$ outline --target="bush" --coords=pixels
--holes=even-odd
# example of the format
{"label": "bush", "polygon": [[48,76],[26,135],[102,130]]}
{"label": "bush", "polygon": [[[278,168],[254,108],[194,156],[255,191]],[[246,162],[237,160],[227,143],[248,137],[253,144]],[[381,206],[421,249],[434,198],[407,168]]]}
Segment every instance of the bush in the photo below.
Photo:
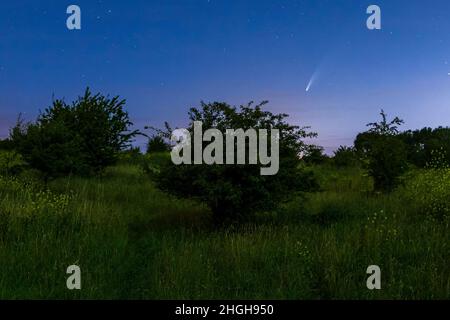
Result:
{"label": "bush", "polygon": [[325,154],[324,153],[324,148],[320,146],[313,145],[309,145],[306,149],[303,156],[303,160],[308,164],[322,164],[328,160],[329,159],[327,155]]}
{"label": "bush", "polygon": [[340,146],[334,153],[333,161],[336,166],[339,167],[352,167],[358,165],[359,162],[357,154],[354,148],[344,146]]}
{"label": "bush", "polygon": [[35,124],[29,123],[25,124],[19,120],[17,124],[12,130],[11,137],[17,150],[30,165],[33,168],[43,172],[46,177],[55,177],[61,175],[73,173],[85,174],[89,172],[89,167],[81,151],[81,138],[76,134],[70,131],[65,123],[58,119],[47,124],[43,125],[36,123]]}
{"label": "bush", "polygon": [[147,146],[147,153],[154,153],[167,152],[170,150],[170,146],[164,139],[164,138],[158,135],[156,135],[148,139],[149,140]]}
{"label": "bush", "polygon": [[406,177],[405,190],[407,197],[407,201],[413,204],[422,213],[433,218],[442,219],[446,217],[450,217],[450,167],[447,163],[445,150],[432,152],[431,159],[425,170],[420,170],[414,171]]}
{"label": "bush", "polygon": [[14,175],[18,174],[23,171],[23,170],[26,166],[26,162],[23,159],[21,155],[14,151],[6,151],[0,150],[0,175]]}
{"label": "bush", "polygon": [[14,147],[12,141],[9,139],[0,139],[0,150],[10,151],[14,150]]}
{"label": "bush", "polygon": [[144,172],[151,176],[153,178],[157,178],[161,171],[162,167],[167,165],[170,163],[171,159],[169,152],[160,152],[158,153],[153,153],[147,154],[144,156],[143,167]]}
{"label": "bush", "polygon": [[124,109],[125,101],[115,97],[111,99],[99,94],[93,96],[88,88],[84,95],[70,105],[61,100],[55,100],[52,106],[48,108],[40,115],[35,123],[24,123],[20,117],[15,127],[11,131],[10,138],[15,148],[31,166],[45,173],[48,178],[62,175],[73,174],[87,175],[99,172],[107,166],[114,164],[117,160],[119,152],[129,146],[131,138],[136,135],[137,131],[129,132],[129,128],[132,124],[127,113]]}
{"label": "bush", "polygon": [[246,106],[241,106],[239,110],[224,103],[216,103],[206,104],[202,103],[201,108],[192,108],[189,113],[190,125],[188,130],[192,133],[194,121],[202,121],[204,130],[215,128],[225,133],[226,129],[280,129],[280,162],[278,174],[271,176],[260,176],[260,165],[174,165],[169,158],[155,171],[159,173],[156,178],[157,186],[161,189],[178,196],[197,199],[207,204],[212,211],[216,222],[220,224],[229,221],[233,221],[251,218],[255,212],[269,211],[273,209],[281,202],[302,191],[310,190],[315,184],[314,179],[301,168],[299,155],[306,149],[302,139],[315,135],[306,132],[304,128],[289,125],[284,119],[288,116],[283,114],[275,115],[261,109],[265,103],[255,106],[250,103]]}
{"label": "bush", "polygon": [[122,164],[139,165],[141,165],[143,160],[143,155],[138,147],[133,147],[131,148],[120,152],[118,156],[118,162]]}
{"label": "bush", "polygon": [[355,144],[355,148],[363,158],[363,162],[369,174],[374,179],[374,189],[377,191],[390,191],[398,185],[400,176],[407,170],[407,153],[406,146],[398,134],[398,126],[404,122],[397,117],[388,123],[387,116],[382,109],[381,113],[382,119],[379,123],[370,123],[366,126],[372,127],[369,131],[359,134],[356,139]]}
{"label": "bush", "polygon": [[401,140],[394,136],[379,136],[373,142],[371,150],[368,154],[368,158],[366,164],[368,170],[368,174],[374,179],[374,189],[378,191],[391,191],[399,184],[401,175],[406,171],[408,166],[407,161],[407,156],[405,146]]}
{"label": "bush", "polygon": [[413,204],[418,211],[424,215],[439,219],[450,217],[450,169],[441,168],[439,169],[427,169],[416,172],[407,179],[404,190],[406,194],[408,203]]}
{"label": "bush", "polygon": [[411,130],[401,133],[400,136],[407,146],[408,148],[408,160],[417,167],[423,168],[433,159],[433,153],[438,152],[442,154],[444,162],[448,165],[450,165],[450,127],[439,127],[434,129],[430,128],[424,128],[412,131]]}

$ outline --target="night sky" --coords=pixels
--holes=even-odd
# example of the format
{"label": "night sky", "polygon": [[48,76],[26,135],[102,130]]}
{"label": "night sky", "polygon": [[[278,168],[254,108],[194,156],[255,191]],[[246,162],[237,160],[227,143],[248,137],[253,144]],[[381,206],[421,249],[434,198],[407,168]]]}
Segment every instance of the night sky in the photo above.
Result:
{"label": "night sky", "polygon": [[[81,94],[88,85],[95,92],[120,96],[127,99],[127,108],[137,128],[143,129],[144,125],[161,126],[166,119],[174,126],[183,126],[187,121],[187,110],[201,101],[223,101],[238,105],[251,101],[269,100],[270,111],[290,114],[292,123],[311,126],[320,135],[316,142],[329,152],[341,145],[350,145],[357,133],[365,129],[365,124],[377,120],[381,107],[391,116],[397,115],[406,121],[404,129],[450,125],[450,0],[419,0],[329,0],[276,1],[260,0],[138,0],[68,1],[56,0],[1,0],[0,5],[0,137],[5,137],[20,112],[29,120],[34,120],[39,111],[50,105],[53,96],[71,101]],[[82,30],[71,31],[66,28],[67,7],[72,4],[80,6],[82,14]],[[366,9],[371,3],[381,7],[382,30],[368,30]],[[309,91],[305,90],[312,79]]]}

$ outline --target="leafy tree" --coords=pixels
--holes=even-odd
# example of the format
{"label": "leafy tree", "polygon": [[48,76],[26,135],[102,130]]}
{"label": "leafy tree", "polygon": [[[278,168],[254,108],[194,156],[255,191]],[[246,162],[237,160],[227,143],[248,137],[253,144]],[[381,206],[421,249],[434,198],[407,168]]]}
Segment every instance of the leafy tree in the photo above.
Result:
{"label": "leafy tree", "polygon": [[369,175],[373,177],[375,190],[380,191],[390,191],[397,186],[399,177],[407,170],[407,157],[405,145],[400,139],[394,136],[379,136],[374,140],[371,151],[368,155],[368,166],[367,166]]}
{"label": "leafy tree", "polygon": [[39,169],[49,177],[67,174],[90,174],[98,172],[117,161],[118,153],[129,146],[131,140],[139,131],[128,131],[132,123],[129,119],[128,113],[124,110],[125,100],[119,100],[119,97],[109,98],[99,94],[93,95],[88,88],[84,95],[70,105],[61,100],[55,100],[52,105],[39,115],[35,123],[26,123],[20,118],[10,134],[10,138],[15,148],[33,168]]}
{"label": "leafy tree", "polygon": [[365,160],[366,167],[370,176],[373,178],[375,191],[391,191],[398,183],[398,178],[404,173],[407,168],[407,158],[406,147],[402,140],[398,137],[398,126],[404,122],[397,117],[388,123],[387,116],[382,109],[381,113],[382,119],[379,123],[369,123],[367,126],[371,128],[366,132],[359,135],[355,141],[355,145],[362,155]]}
{"label": "leafy tree", "polygon": [[359,161],[358,158],[355,148],[351,147],[341,146],[334,152],[333,160],[334,164],[338,167],[349,167],[357,165]]}
{"label": "leafy tree", "polygon": [[363,158],[363,159],[367,158],[368,153],[370,152],[373,144],[373,142],[378,136],[378,134],[372,132],[364,131],[366,132],[359,133],[356,138],[354,142],[354,148],[359,158]]}
{"label": "leafy tree", "polygon": [[437,152],[443,154],[443,161],[449,165],[450,165],[450,128],[439,127],[434,129],[430,128],[425,128],[418,130],[402,132],[399,136],[406,145],[407,146],[408,160],[411,164],[422,168],[426,166],[426,164],[433,160],[433,154]]}
{"label": "leafy tree", "polygon": [[[209,104],[202,103],[200,108],[190,108],[189,117],[190,123],[188,129],[192,134],[194,121],[202,121],[204,130],[215,128],[225,133],[227,129],[280,129],[280,164],[278,174],[271,176],[260,176],[260,165],[192,165],[184,164],[176,166],[168,159],[156,170],[152,170],[156,175],[157,186],[163,190],[178,196],[197,199],[205,203],[211,208],[215,221],[220,224],[229,221],[248,219],[257,211],[268,211],[273,209],[281,202],[300,192],[313,189],[316,185],[311,173],[306,172],[302,169],[300,155],[306,148],[303,138],[316,136],[315,134],[307,132],[307,128],[302,128],[288,124],[285,120],[286,114],[275,115],[262,109],[266,102],[254,106],[252,102],[238,109],[225,103],[214,102]],[[224,153],[226,148],[224,144]]]}
{"label": "leafy tree", "polygon": [[384,111],[383,109],[382,109],[380,114],[382,118],[381,122],[376,122],[367,124],[368,127],[372,127],[367,132],[382,136],[393,136],[399,134],[398,127],[404,123],[405,122],[397,117],[396,117],[391,121],[387,121],[387,115]]}
{"label": "leafy tree", "polygon": [[81,151],[81,140],[80,136],[70,131],[66,124],[59,119],[45,125],[38,123],[26,123],[20,118],[15,127],[12,128],[10,135],[16,149],[30,165],[33,168],[43,172],[46,178],[73,173],[86,173],[89,169]]}
{"label": "leafy tree", "polygon": [[328,156],[324,154],[324,148],[320,146],[313,145],[309,145],[304,149],[306,149],[303,156],[303,159],[306,163],[311,164],[321,164],[328,160]]}
{"label": "leafy tree", "polygon": [[167,152],[170,150],[170,146],[161,135],[155,135],[151,137],[150,136],[147,146],[147,153],[152,153]]}

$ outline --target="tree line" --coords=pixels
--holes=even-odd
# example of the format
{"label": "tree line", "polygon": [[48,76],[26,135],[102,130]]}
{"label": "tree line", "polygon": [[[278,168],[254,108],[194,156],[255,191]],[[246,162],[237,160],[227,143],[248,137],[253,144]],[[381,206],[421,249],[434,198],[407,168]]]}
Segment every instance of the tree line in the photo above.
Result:
{"label": "tree line", "polygon": [[[321,147],[305,143],[305,138],[317,136],[309,128],[290,125],[287,114],[273,114],[265,109],[266,102],[259,104],[251,103],[236,107],[221,102],[201,103],[200,107],[190,109],[188,116],[191,129],[194,121],[202,121],[204,128],[216,128],[223,131],[229,128],[280,129],[280,170],[276,176],[260,176],[259,165],[174,165],[169,159],[171,127],[166,123],[165,130],[156,130],[152,137],[133,129],[133,124],[125,107],[126,101],[119,98],[94,94],[88,88],[83,95],[70,104],[58,99],[42,112],[34,122],[25,122],[21,116],[11,130],[8,138],[0,141],[0,173],[13,175],[30,168],[39,172],[45,180],[70,175],[92,176],[102,173],[104,169],[124,159],[136,159],[160,189],[179,197],[193,198],[207,204],[218,222],[247,219],[257,212],[273,210],[277,205],[295,196],[300,196],[306,192],[317,191],[319,186],[309,166],[328,162],[336,167],[349,166],[362,166],[374,180],[374,191],[389,192],[397,186],[403,173],[412,167],[425,168],[439,155],[440,162],[450,166],[450,128],[426,128],[419,130],[399,131],[404,121],[396,117],[389,121],[385,112],[381,110],[381,120],[367,125],[369,129],[357,135],[353,146],[337,148],[332,158],[325,156]],[[138,134],[149,137],[147,155],[142,155],[140,150],[132,147],[132,141]]]}

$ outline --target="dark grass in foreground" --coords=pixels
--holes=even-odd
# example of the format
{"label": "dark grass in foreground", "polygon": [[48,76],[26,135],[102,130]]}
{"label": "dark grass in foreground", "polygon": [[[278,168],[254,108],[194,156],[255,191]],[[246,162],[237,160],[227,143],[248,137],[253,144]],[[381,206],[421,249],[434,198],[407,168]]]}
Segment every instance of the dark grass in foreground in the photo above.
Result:
{"label": "dark grass in foreground", "polygon": [[[355,168],[341,170],[325,168],[315,168],[321,177],[323,192],[312,194],[305,200],[297,200],[285,205],[277,212],[261,214],[255,223],[216,231],[210,224],[210,213],[205,207],[190,201],[174,199],[156,190],[147,176],[134,166],[118,166],[109,169],[105,177],[87,179],[79,178],[61,179],[50,183],[48,192],[41,192],[41,186],[0,177],[0,299],[60,299],[350,299],[450,299],[450,243],[448,215],[424,212],[422,202],[411,201],[411,188],[405,187],[389,195],[372,195],[369,179]],[[82,272],[82,291],[69,291],[66,287],[66,267],[72,264],[80,265]],[[366,268],[373,264],[380,265],[382,272],[382,290],[372,292],[366,288]],[[441,206],[437,212],[445,211],[448,199],[434,201]],[[443,181],[444,195],[450,187]],[[436,198],[442,196],[437,185]],[[430,193],[430,187],[423,193]]]}

